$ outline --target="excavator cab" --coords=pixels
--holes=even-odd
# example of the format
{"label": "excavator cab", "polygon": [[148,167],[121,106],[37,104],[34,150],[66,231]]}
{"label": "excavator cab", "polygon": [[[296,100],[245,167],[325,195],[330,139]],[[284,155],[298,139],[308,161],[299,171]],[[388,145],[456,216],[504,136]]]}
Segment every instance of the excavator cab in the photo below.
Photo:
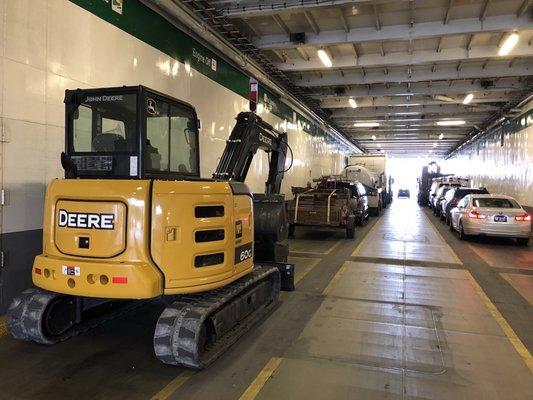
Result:
{"label": "excavator cab", "polygon": [[81,178],[148,179],[192,179],[200,177],[199,156],[199,121],[194,108],[186,103],[142,86],[99,89],[67,90],[65,98],[66,110],[66,142],[64,159],[66,175]]}

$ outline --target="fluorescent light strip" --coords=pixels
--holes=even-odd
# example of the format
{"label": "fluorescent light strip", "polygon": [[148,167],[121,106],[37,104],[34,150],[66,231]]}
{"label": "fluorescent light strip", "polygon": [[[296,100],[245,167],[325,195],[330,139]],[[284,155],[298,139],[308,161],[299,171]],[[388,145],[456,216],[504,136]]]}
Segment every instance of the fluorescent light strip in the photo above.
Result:
{"label": "fluorescent light strip", "polygon": [[380,126],[380,123],[376,122],[360,122],[352,124],[354,127],[365,128],[369,128],[376,127]]}
{"label": "fluorescent light strip", "polygon": [[323,49],[319,49],[317,52],[318,55],[320,59],[324,66],[328,67],[328,68],[332,67],[332,62],[329,56],[325,50]]}
{"label": "fluorescent light strip", "polygon": [[357,108],[357,104],[355,100],[352,98],[351,97],[348,101],[350,106],[353,108]]}
{"label": "fluorescent light strip", "polygon": [[470,103],[474,97],[475,96],[471,93],[470,93],[468,94],[467,94],[463,100],[463,102],[461,103],[465,104],[465,105]]}
{"label": "fluorescent light strip", "polygon": [[516,33],[511,33],[513,34],[509,35],[501,46],[498,52],[499,57],[500,56],[504,56],[510,53],[510,51],[514,48],[517,43],[519,39],[519,35]]}
{"label": "fluorescent light strip", "polygon": [[466,122],[463,120],[444,120],[440,121],[437,121],[437,125],[442,126],[455,126],[464,125]]}

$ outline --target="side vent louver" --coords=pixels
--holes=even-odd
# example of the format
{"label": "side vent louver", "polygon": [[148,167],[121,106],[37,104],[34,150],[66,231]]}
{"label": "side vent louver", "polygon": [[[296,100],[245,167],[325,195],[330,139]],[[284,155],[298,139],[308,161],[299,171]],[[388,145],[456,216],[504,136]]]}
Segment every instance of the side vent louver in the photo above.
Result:
{"label": "side vent louver", "polygon": [[195,232],[195,240],[197,243],[206,242],[218,241],[223,240],[225,236],[224,229],[216,229],[212,230],[204,230]]}
{"label": "side vent louver", "polygon": [[203,267],[221,264],[224,262],[224,253],[220,252],[222,253],[217,253],[205,255],[197,256],[195,258],[195,267],[200,268],[198,267]]}
{"label": "side vent louver", "polygon": [[195,217],[198,218],[202,218],[223,217],[224,215],[224,207],[222,206],[196,206],[195,209]]}

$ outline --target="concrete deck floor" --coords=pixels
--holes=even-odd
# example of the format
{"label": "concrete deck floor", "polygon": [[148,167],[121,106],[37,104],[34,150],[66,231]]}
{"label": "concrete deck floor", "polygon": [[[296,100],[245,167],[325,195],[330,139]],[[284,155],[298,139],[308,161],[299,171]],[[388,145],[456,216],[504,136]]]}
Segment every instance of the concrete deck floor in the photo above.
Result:
{"label": "concrete deck floor", "polygon": [[379,219],[373,218],[356,232],[356,240],[346,240],[342,231],[316,231],[300,228],[291,244],[291,258],[297,265],[297,291],[283,294],[279,307],[206,371],[193,372],[160,364],[152,354],[152,333],[161,305],[153,303],[67,342],[51,347],[15,341],[0,331],[0,399],[216,399],[520,399],[531,399],[533,391],[533,306],[533,247],[519,247],[507,240],[480,240],[462,242],[425,210],[418,208],[413,200],[397,200]]}

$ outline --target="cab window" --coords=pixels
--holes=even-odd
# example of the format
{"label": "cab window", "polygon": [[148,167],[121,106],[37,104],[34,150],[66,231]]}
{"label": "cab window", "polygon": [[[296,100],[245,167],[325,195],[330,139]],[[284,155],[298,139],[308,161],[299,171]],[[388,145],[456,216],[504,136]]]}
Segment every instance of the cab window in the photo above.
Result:
{"label": "cab window", "polygon": [[102,95],[94,95],[88,94],[72,113],[72,132],[71,153],[130,153],[135,151],[136,143],[136,94]]}
{"label": "cab window", "polygon": [[190,109],[184,106],[171,104],[156,98],[149,98],[147,100],[147,127],[144,160],[146,170],[153,172],[169,172],[187,175],[199,175],[198,156],[198,133],[195,113]]}

